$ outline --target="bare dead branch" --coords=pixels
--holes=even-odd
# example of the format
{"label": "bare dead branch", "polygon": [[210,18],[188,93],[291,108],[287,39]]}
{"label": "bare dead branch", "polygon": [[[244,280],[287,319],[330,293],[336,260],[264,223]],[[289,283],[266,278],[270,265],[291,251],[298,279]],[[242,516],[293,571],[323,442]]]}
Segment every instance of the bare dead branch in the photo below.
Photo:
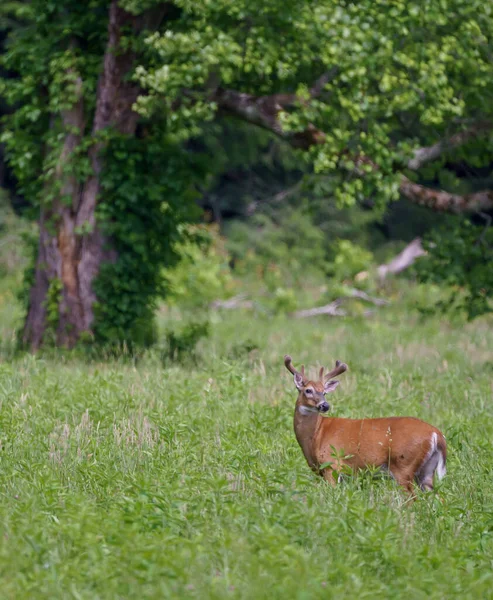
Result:
{"label": "bare dead branch", "polygon": [[[301,188],[303,183],[302,179],[292,186],[286,189],[279,192],[273,196],[269,198],[262,200],[262,204],[271,203],[280,203],[295,195]],[[245,213],[249,216],[253,215],[257,209],[259,205],[259,201],[254,201],[249,204]]]}
{"label": "bare dead branch", "polygon": [[[358,289],[354,288],[349,291],[348,298],[354,298],[362,300],[368,302],[377,306],[381,306],[391,304],[388,300],[381,298],[371,297],[365,292]],[[344,296],[341,300],[345,299]]]}
{"label": "bare dead branch", "polygon": [[321,94],[324,89],[325,85],[336,77],[340,70],[338,67],[334,67],[328,71],[320,76],[316,81],[310,90],[310,94],[312,98],[315,98]]}
{"label": "bare dead branch", "polygon": [[296,318],[303,318],[323,315],[334,316],[346,316],[347,312],[339,308],[342,302],[340,298],[328,304],[320,307],[296,311],[292,316]]}
{"label": "bare dead branch", "polygon": [[426,255],[426,251],[422,248],[421,238],[416,238],[409,244],[387,264],[381,265],[377,268],[378,276],[382,282],[388,274],[396,274],[410,267],[415,261],[419,257]]}
{"label": "bare dead branch", "polygon": [[246,294],[240,294],[226,300],[217,300],[212,302],[210,306],[214,309],[250,309],[254,308],[254,302],[246,299]]}
{"label": "bare dead branch", "polygon": [[[326,315],[331,316],[347,316],[347,311],[340,308],[341,305],[345,302],[352,299],[359,299],[368,302],[377,306],[381,306],[391,304],[386,299],[371,297],[363,291],[355,288],[349,290],[348,295],[340,297],[326,305],[309,309],[300,310],[293,313],[292,316],[296,318],[303,318]],[[365,311],[363,316],[369,316],[373,311]]]}

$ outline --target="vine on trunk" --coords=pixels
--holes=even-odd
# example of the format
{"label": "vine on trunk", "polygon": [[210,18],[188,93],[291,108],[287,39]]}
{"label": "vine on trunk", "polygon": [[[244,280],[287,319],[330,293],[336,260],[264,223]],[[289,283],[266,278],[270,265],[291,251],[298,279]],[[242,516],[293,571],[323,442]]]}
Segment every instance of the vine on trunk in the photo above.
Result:
{"label": "vine on trunk", "polygon": [[103,264],[94,285],[98,301],[95,307],[94,331],[97,341],[107,343],[124,340],[130,343],[149,344],[154,340],[153,317],[156,299],[165,293],[162,265],[172,265],[177,258],[173,247],[182,234],[180,225],[198,216],[193,183],[202,176],[201,166],[191,155],[165,139],[165,128],[155,127],[153,135],[142,138],[113,137],[104,154],[105,169],[102,175],[102,191],[97,211],[97,218],[103,232],[111,242],[118,259]]}

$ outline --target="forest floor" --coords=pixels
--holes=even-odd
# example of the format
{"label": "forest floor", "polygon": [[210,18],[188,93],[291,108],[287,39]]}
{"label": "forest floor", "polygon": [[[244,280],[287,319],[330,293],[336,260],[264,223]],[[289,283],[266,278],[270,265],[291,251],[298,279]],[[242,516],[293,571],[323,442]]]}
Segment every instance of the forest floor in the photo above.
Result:
{"label": "forest floor", "polygon": [[[257,317],[235,311],[216,319],[209,338],[200,342],[195,362],[164,363],[157,349],[147,352],[137,362],[128,356],[90,360],[58,353],[0,359],[1,504],[0,576],[1,598],[102,598],[297,598],[381,598],[444,599],[493,598],[493,328],[486,318],[468,324],[384,309],[371,318],[299,320]],[[295,365],[330,366],[338,358],[350,366],[332,397],[334,415],[348,417],[411,415],[427,420],[445,432],[448,444],[448,473],[436,491],[410,503],[392,481],[365,473],[332,488],[309,470],[294,436],[292,422],[296,391],[283,363],[283,354],[292,354]]]}

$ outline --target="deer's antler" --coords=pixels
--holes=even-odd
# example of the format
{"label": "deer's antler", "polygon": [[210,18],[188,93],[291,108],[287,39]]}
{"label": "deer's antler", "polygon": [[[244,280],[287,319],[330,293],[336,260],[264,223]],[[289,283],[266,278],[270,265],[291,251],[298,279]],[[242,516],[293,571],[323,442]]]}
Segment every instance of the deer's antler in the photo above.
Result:
{"label": "deer's antler", "polygon": [[337,359],[335,368],[325,375],[325,381],[329,380],[345,372],[348,368],[346,364],[344,363],[340,363],[342,362],[338,360]]}
{"label": "deer's antler", "polygon": [[294,376],[297,372],[293,365],[292,364],[292,360],[291,356],[287,355],[285,355],[284,358],[284,363],[287,369],[289,370]]}
{"label": "deer's antler", "polygon": [[301,371],[299,372],[296,370],[292,364],[292,360],[290,356],[285,354],[284,359],[284,363],[286,367],[293,375],[300,374],[304,380],[305,373],[304,366],[303,364],[301,367]]}

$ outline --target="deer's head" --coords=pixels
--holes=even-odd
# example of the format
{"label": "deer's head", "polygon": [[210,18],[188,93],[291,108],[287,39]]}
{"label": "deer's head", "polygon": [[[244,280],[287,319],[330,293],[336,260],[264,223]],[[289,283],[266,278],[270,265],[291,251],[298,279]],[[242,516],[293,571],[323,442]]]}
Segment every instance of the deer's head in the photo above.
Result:
{"label": "deer's head", "polygon": [[336,367],[324,376],[324,368],[320,368],[319,377],[317,381],[308,380],[305,376],[304,366],[301,367],[301,371],[297,371],[293,366],[291,357],[287,354],[284,358],[285,365],[289,372],[293,374],[295,386],[299,392],[299,399],[301,406],[304,406],[312,412],[316,410],[321,413],[325,413],[330,410],[330,406],[325,397],[327,393],[333,392],[339,384],[339,381],[332,379],[347,370],[347,365],[336,360]]}

